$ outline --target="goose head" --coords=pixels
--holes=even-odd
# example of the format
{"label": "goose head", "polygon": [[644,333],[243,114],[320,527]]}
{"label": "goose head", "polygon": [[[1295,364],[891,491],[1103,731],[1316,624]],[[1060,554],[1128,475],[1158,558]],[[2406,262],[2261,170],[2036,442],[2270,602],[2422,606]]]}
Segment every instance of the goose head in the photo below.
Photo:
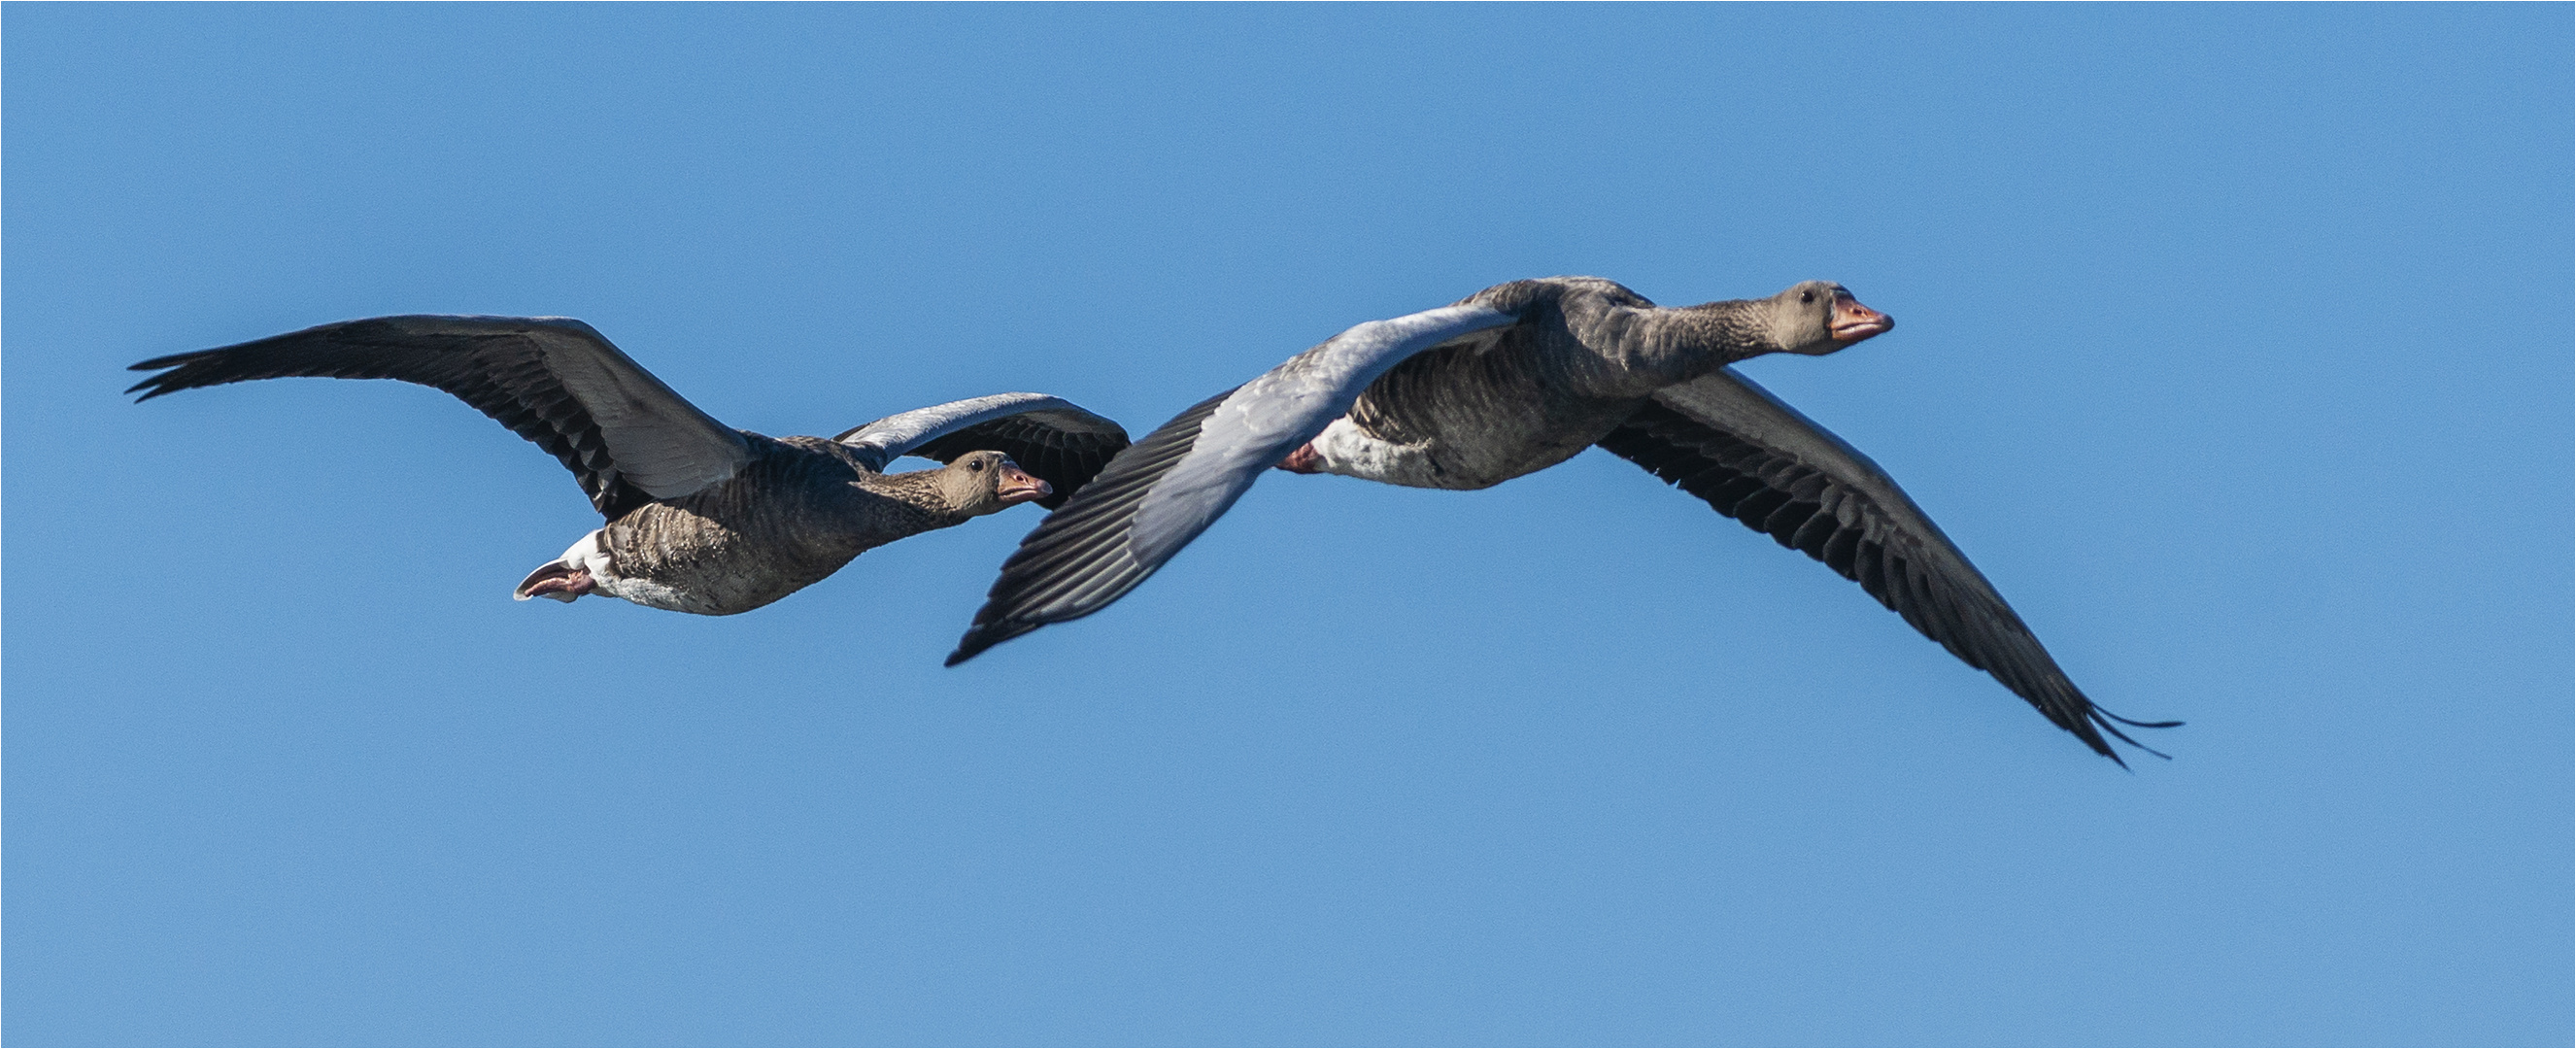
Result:
{"label": "goose head", "polygon": [[1849,290],[1836,283],[1824,281],[1807,281],[1794,286],[1766,300],[1771,322],[1771,335],[1782,351],[1810,355],[1829,354],[1890,330],[1894,319],[1859,303]]}
{"label": "goose head", "polygon": [[949,507],[964,516],[971,517],[996,512],[1009,506],[1040,499],[1052,494],[1052,487],[1045,481],[1027,473],[1005,454],[988,450],[971,452],[959,457],[937,473],[935,487]]}

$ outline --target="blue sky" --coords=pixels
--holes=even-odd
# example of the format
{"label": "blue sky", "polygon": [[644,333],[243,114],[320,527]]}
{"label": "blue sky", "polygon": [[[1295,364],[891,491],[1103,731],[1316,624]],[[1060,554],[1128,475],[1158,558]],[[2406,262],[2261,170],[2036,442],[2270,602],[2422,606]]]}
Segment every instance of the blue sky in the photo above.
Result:
{"label": "blue sky", "polygon": [[[17,7],[0,47],[5,146],[5,1038],[16,1043],[2558,1043],[2571,1032],[2571,17],[2568,7]],[[1142,430],[1346,326],[1555,272],[1602,274],[1673,305],[1839,279],[1901,327],[1844,355],[1754,362],[1748,372],[1879,459],[1989,574],[2085,688],[2116,711],[2190,721],[2123,774],[1827,572],[1602,453],[1478,494],[1274,476],[1151,583],[1111,611],[939,668],[1033,508],[892,545],[770,609],[713,620],[600,601],[512,604],[509,586],[597,522],[550,458],[438,392],[386,383],[275,381],[127,404],[124,364],[345,318],[404,311],[583,317],[717,418],[764,433],[829,433],[902,408],[1014,388],[1056,392]]]}

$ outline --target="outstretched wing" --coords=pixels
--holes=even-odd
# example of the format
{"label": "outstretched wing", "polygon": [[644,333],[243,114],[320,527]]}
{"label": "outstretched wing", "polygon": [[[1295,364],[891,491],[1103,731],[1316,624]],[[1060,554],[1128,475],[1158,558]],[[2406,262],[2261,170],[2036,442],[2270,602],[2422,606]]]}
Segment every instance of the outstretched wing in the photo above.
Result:
{"label": "outstretched wing", "polygon": [[743,436],[700,411],[582,322],[571,318],[405,315],[330,324],[238,345],[156,358],[131,366],[134,371],[161,371],[127,390],[145,400],[186,389],[257,379],[292,377],[392,379],[432,386],[455,396],[562,460],[602,514],[611,519],[654,499],[680,497],[728,478],[749,459],[749,447]]}
{"label": "outstretched wing", "polygon": [[1127,432],[1115,422],[1059,398],[1035,393],[1004,393],[908,411],[849,430],[834,439],[856,449],[871,468],[882,472],[892,460],[907,454],[949,462],[971,451],[996,450],[1010,457],[1021,469],[1045,480],[1055,493],[1037,502],[1050,509],[1060,507],[1130,443]]}
{"label": "outstretched wing", "polygon": [[1972,667],[1985,671],[2098,752],[2119,761],[2102,732],[2137,746],[2118,726],[2167,727],[2177,723],[2130,722],[2095,706],[2073,683],[1997,591],[1890,477],[1867,457],[1730,368],[1665,391],[1598,444],[1792,549],[1800,550],[1846,577]]}
{"label": "outstretched wing", "polygon": [[1515,315],[1476,305],[1455,305],[1354,327],[1239,387],[1190,408],[1112,460],[1091,485],[1039,525],[1005,564],[987,600],[947,663],[952,666],[1014,636],[1098,611],[1133,589],[1224,513],[1269,467],[1345,413],[1368,384],[1404,358],[1464,336],[1515,322]]}

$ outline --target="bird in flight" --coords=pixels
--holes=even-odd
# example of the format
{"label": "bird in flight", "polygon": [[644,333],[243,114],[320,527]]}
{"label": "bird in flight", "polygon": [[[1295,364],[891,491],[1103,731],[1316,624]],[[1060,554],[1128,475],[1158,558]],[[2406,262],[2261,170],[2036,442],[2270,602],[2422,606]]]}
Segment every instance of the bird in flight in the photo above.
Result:
{"label": "bird in flight", "polygon": [[[258,379],[298,376],[400,380],[445,390],[560,459],[606,521],[518,583],[513,596],[571,601],[595,593],[680,612],[722,616],[758,608],[829,576],[866,549],[1024,503],[1060,506],[1130,442],[1120,425],[1056,397],[1006,392],[892,415],[830,438],[768,436],[727,427],[688,402],[586,324],[570,318],[406,315],[334,323],[246,343],[143,361],[132,370],[157,372],[127,390],[144,401],[181,390]],[[905,454],[942,461],[943,468],[888,474],[887,464]]]}
{"label": "bird in flight", "polygon": [[1217,519],[1266,472],[1328,473],[1412,487],[1477,490],[1552,466],[1596,444],[1843,575],[1970,666],[1983,670],[2098,753],[2125,765],[2104,734],[2153,753],[2121,730],[2179,725],[2128,720],[2098,707],[2077,688],[1997,591],[1895,482],[1872,461],[1729,366],[1764,353],[1829,354],[1891,330],[1894,322],[1837,284],[1812,280],[1767,297],[1666,309],[1605,278],[1558,277],[1497,284],[1453,305],[1355,326],[1240,386],[1192,406],[1127,449],[1027,537],[1009,559],[948,663],[953,666],[1017,635],[1099,611],[1135,588]]}

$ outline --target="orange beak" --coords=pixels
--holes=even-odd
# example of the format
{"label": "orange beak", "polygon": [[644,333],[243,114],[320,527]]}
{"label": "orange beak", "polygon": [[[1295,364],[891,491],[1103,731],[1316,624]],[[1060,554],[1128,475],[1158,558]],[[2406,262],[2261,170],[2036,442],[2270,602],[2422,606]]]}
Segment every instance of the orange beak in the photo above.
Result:
{"label": "orange beak", "polygon": [[1002,465],[997,491],[1001,502],[1006,506],[1042,499],[1052,494],[1052,487],[1045,481],[1021,470],[1017,465],[1006,460]]}
{"label": "orange beak", "polygon": [[1830,335],[1837,344],[1848,346],[1893,329],[1893,318],[1859,303],[1849,293],[1839,293],[1835,296],[1829,327]]}

